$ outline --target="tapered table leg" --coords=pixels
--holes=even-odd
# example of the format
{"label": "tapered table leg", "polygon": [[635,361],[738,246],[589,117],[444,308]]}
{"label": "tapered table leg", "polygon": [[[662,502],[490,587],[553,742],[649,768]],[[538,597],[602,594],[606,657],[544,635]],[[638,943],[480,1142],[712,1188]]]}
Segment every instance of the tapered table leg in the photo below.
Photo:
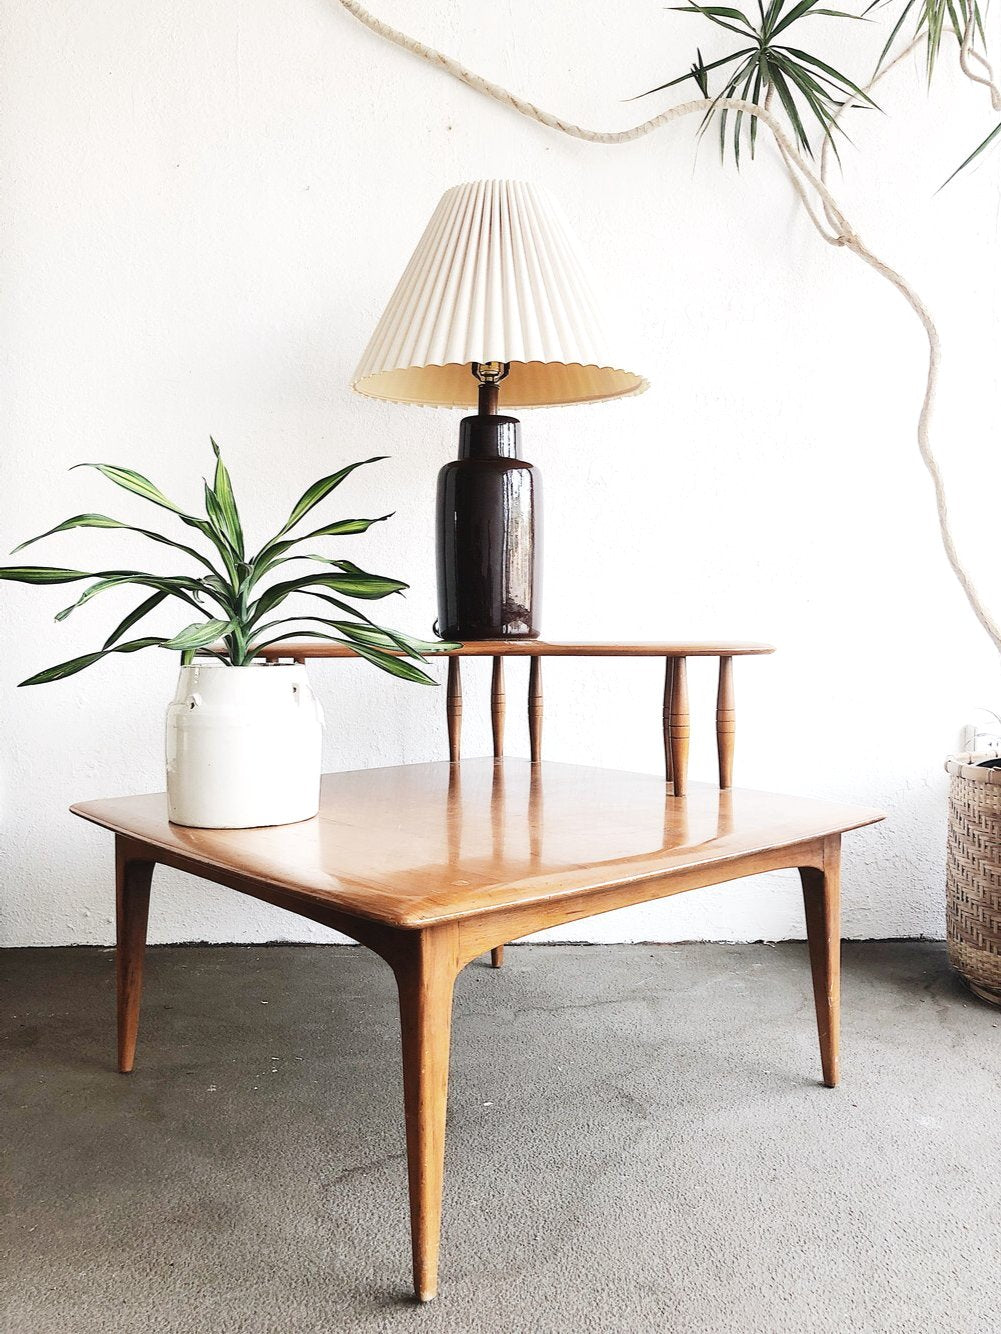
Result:
{"label": "tapered table leg", "polygon": [[491,949],[491,964],[494,969],[502,967],[504,956],[504,946],[500,945]]}
{"label": "tapered table leg", "polygon": [[413,945],[394,964],[400,1003],[413,1266],[414,1294],[420,1302],[430,1301],[436,1295],[441,1218],[449,1054],[453,988],[458,969],[458,930],[453,922],[414,933]]}
{"label": "tapered table leg", "polygon": [[840,835],[827,839],[823,870],[813,867],[800,868],[803,891],[808,942],[824,1084],[828,1087],[835,1087],[839,1080],[840,972],[841,941],[840,936]]}
{"label": "tapered table leg", "polygon": [[116,968],[118,1069],[124,1074],[133,1070],[138,1030],[151,879],[155,863],[131,855],[127,846],[119,838],[116,842]]}

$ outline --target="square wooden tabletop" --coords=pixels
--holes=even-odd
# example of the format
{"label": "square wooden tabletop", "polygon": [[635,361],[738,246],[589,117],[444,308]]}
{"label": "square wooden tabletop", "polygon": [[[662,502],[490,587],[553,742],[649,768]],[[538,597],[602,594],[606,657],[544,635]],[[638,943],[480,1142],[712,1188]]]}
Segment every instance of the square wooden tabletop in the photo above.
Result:
{"label": "square wooden tabletop", "polygon": [[593,767],[515,759],[474,759],[369,769],[324,775],[320,815],[299,824],[240,830],[193,829],[169,823],[165,793],[83,802],[72,807],[74,814],[182,860],[188,869],[225,872],[295,893],[351,915],[397,927],[414,928],[609,887],[664,880],[694,866],[715,867],[726,880],[724,863],[767,849],[782,848],[877,822],[881,811],[822,801],[693,783],[684,799],[672,796],[662,777]]}

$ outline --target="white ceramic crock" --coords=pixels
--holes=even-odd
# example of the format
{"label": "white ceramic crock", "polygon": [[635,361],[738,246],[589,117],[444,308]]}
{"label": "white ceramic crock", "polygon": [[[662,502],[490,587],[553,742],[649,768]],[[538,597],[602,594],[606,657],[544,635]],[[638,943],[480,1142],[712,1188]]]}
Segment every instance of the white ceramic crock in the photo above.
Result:
{"label": "white ceramic crock", "polygon": [[172,823],[204,828],[245,828],[298,822],[315,816],[318,811],[323,717],[302,665],[254,665],[234,667],[211,661],[181,667],[176,694],[167,711],[166,746],[168,813]]}

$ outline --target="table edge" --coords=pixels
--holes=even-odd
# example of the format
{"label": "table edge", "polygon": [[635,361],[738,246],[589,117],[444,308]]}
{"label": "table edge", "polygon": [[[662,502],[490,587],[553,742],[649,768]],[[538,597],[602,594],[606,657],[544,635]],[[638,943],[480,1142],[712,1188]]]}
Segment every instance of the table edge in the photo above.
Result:
{"label": "table edge", "polygon": [[[500,902],[463,910],[461,906],[448,911],[431,913],[421,900],[416,900],[411,910],[404,913],[380,913],[375,905],[365,912],[354,903],[348,904],[335,893],[235,869],[228,863],[205,856],[192,854],[139,834],[85,808],[118,798],[101,798],[94,802],[75,803],[68,808],[73,815],[122,838],[165,854],[197,877],[201,866],[210,869],[219,875],[218,883],[227,883],[223,877],[269,888],[322,906],[347,917],[407,931],[418,930],[450,922],[467,921],[508,910],[585,897],[602,891],[661,880],[668,882],[702,866],[729,867],[760,856],[766,852],[779,852],[876,824],[887,818],[886,812],[864,807],[856,807],[856,817],[849,822],[824,822],[805,835],[778,842],[773,840],[723,857],[702,857],[669,868],[650,862],[638,864],[618,876],[598,878],[593,885],[576,885],[560,891],[544,880],[532,894],[532,878],[514,882],[506,888],[524,887],[528,892],[513,902]],[[790,795],[759,792],[755,789],[737,789],[768,796]],[[354,876],[355,883],[364,884],[362,877]],[[817,798],[799,797],[795,800],[823,800]],[[162,793],[140,794],[155,797]]]}

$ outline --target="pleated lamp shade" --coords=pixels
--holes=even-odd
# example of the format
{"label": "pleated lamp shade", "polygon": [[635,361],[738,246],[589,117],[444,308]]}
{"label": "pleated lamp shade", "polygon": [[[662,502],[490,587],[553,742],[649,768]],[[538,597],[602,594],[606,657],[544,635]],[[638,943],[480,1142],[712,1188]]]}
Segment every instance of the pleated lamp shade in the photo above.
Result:
{"label": "pleated lamp shade", "polygon": [[361,394],[399,402],[451,407],[473,407],[477,400],[477,383],[470,370],[471,363],[502,362],[511,366],[502,388],[503,410],[605,400],[643,392],[649,381],[622,365],[601,327],[586,272],[564,220],[547,191],[520,181],[477,181],[453,187],[443,195],[364,353],[352,383]]}

